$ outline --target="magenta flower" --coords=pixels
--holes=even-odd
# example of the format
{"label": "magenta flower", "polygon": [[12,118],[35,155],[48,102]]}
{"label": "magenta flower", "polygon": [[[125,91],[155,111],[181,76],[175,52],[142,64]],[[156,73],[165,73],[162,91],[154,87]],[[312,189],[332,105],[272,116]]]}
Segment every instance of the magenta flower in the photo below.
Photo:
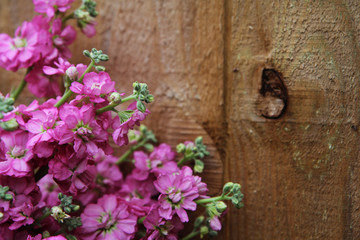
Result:
{"label": "magenta flower", "polygon": [[76,30],[71,26],[66,26],[63,30],[62,27],[62,23],[61,19],[55,19],[53,23],[52,30],[53,38],[53,42],[59,51],[59,53],[60,57],[67,58],[65,59],[71,58],[72,55],[70,50],[69,50],[67,46],[74,42],[76,38]]}
{"label": "magenta flower", "polygon": [[153,152],[149,156],[145,153],[141,151],[134,152],[135,168],[133,172],[134,178],[139,180],[143,180],[147,178],[150,172],[155,174],[157,176],[166,174],[170,174],[174,172],[178,172],[179,170],[176,163],[173,160],[175,156],[175,153],[171,151],[171,147],[166,144],[162,144],[155,148]]}
{"label": "magenta flower", "polygon": [[135,215],[130,214],[128,210],[128,206],[124,203],[118,200],[116,196],[112,195],[106,195],[98,200],[97,204],[88,204],[81,215],[82,223],[81,232],[82,230],[83,235],[82,239],[87,240],[101,240],[105,239],[108,240],[112,239],[127,240],[133,238],[136,230],[137,219]]}
{"label": "magenta flower", "polygon": [[27,68],[31,66],[35,63],[39,61],[41,57],[45,57],[49,55],[53,50],[51,42],[51,36],[49,32],[49,26],[46,19],[41,16],[37,16],[30,22],[25,22],[16,30],[15,34],[15,38],[11,38],[11,37],[5,34],[0,34],[0,66],[12,71],[16,71],[20,68]]}
{"label": "magenta flower", "polygon": [[129,141],[128,137],[128,133],[130,129],[134,129],[135,125],[139,126],[141,121],[145,120],[146,116],[151,113],[148,109],[143,113],[136,108],[136,101],[128,106],[127,110],[129,110],[133,111],[132,115],[131,116],[128,120],[122,123],[121,124],[120,119],[117,115],[114,119],[112,126],[114,130],[114,131],[112,135],[115,143],[120,146],[126,145]]}
{"label": "magenta flower", "polygon": [[33,152],[40,157],[50,157],[54,150],[54,146],[50,143],[55,141],[55,135],[54,130],[56,122],[58,118],[58,109],[54,107],[50,108],[33,112],[33,116],[26,124],[26,130],[33,134],[29,139],[27,145],[28,149],[33,149]]}
{"label": "magenta flower", "polygon": [[33,0],[34,8],[35,11],[39,13],[46,13],[48,17],[52,18],[54,15],[56,11],[64,12],[68,10],[71,6],[71,4],[75,1],[73,0]]}
{"label": "magenta flower", "polygon": [[168,174],[166,175],[161,175],[154,183],[154,185],[161,194],[158,199],[160,204],[159,211],[159,215],[164,218],[168,220],[172,219],[172,218],[175,213],[178,215],[182,222],[188,222],[188,216],[186,210],[196,211],[197,204],[193,200],[199,197],[197,186],[196,188],[194,177],[187,174],[187,172],[192,171],[190,168],[185,166],[179,173]]}
{"label": "magenta flower", "polygon": [[108,140],[108,133],[96,122],[95,117],[95,110],[92,104],[85,105],[80,108],[69,104],[64,104],[60,109],[59,116],[62,121],[59,121],[56,130],[57,139],[60,145],[68,143],[72,143],[75,151],[79,157],[84,156],[85,153],[93,155],[98,151],[98,147],[95,143],[104,142]]}
{"label": "magenta flower", "polygon": [[83,84],[78,82],[73,82],[70,88],[74,93],[76,93],[84,95],[90,98],[88,99],[92,102],[97,103],[105,102],[106,96],[110,93],[114,92],[115,90],[115,82],[111,80],[109,75],[105,72],[95,73],[96,72],[91,72],[84,75]]}
{"label": "magenta flower", "polygon": [[32,151],[26,148],[26,146],[28,139],[28,134],[22,130],[18,130],[13,132],[6,132],[1,135],[0,152],[0,173],[5,175],[19,177],[23,177],[28,175],[31,173],[32,169],[29,163],[33,156]]}
{"label": "magenta flower", "polygon": [[146,240],[178,240],[177,235],[179,231],[183,229],[183,225],[179,218],[176,216],[174,217],[170,220],[166,220],[160,216],[157,208],[153,207],[149,212],[146,217],[143,223],[147,230],[146,232],[146,236],[141,239]]}

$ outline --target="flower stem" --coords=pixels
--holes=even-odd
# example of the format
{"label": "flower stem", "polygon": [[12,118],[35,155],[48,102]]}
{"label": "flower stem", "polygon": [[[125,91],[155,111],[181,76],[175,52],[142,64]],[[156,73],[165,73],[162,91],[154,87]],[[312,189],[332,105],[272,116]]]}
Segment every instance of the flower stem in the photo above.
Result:
{"label": "flower stem", "polygon": [[[70,90],[66,91],[65,90],[64,96],[63,94],[62,98],[53,106],[59,108],[62,104],[66,102],[68,98],[72,95],[73,92]],[[91,58],[91,62],[85,71],[79,79],[78,82],[81,83],[82,83],[84,77],[86,73],[90,72],[95,63]]]}
{"label": "flower stem", "polygon": [[145,138],[137,144],[133,146],[122,155],[116,163],[116,165],[120,165],[122,163],[136,150],[143,146],[148,140],[149,139]]}
{"label": "flower stem", "polygon": [[183,240],[188,240],[193,238],[199,234],[200,234],[200,231],[194,231],[192,232],[186,236],[180,239]]}
{"label": "flower stem", "polygon": [[216,201],[226,200],[229,198],[225,195],[221,196],[219,196],[210,198],[202,199],[195,201],[197,204],[201,204],[210,203]]}
{"label": "flower stem", "polygon": [[113,108],[125,102],[136,98],[136,96],[135,95],[131,95],[123,99],[121,99],[121,102],[117,103],[113,103],[106,106],[97,110],[96,109],[96,114],[100,114],[105,112],[108,111],[115,109]]}
{"label": "flower stem", "polygon": [[143,224],[144,220],[145,220],[146,216],[143,217],[137,220],[137,224]]}
{"label": "flower stem", "polygon": [[72,13],[66,16],[62,19],[62,23],[64,23],[69,20],[73,18],[74,18],[74,13]]}
{"label": "flower stem", "polygon": [[11,91],[10,97],[12,97],[15,101],[17,98],[23,90],[25,87],[27,83],[25,80],[25,76],[31,71],[31,67],[29,67],[26,72],[25,75],[20,84],[12,93]]}

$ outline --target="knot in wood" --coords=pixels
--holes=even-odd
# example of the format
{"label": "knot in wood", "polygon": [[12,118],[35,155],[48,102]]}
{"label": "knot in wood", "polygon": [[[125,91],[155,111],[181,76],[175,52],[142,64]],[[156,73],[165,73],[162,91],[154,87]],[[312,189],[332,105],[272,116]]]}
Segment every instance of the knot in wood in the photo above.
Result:
{"label": "knot in wood", "polygon": [[258,106],[258,110],[259,110],[262,117],[269,119],[277,119],[284,115],[287,107],[288,101],[288,96],[287,89],[284,83],[283,78],[281,73],[273,69],[263,69],[261,81],[261,88],[259,92],[260,94],[259,98],[257,102]]}

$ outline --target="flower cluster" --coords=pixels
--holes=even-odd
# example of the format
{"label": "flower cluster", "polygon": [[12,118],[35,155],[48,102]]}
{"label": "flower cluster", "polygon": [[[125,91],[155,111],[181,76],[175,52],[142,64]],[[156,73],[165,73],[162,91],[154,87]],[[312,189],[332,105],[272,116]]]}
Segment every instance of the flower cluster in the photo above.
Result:
{"label": "flower cluster", "polygon": [[[154,100],[145,83],[133,82],[133,92],[127,96],[115,89],[115,83],[100,62],[110,60],[100,49],[82,52],[90,61],[87,65],[81,64],[73,65],[68,60],[71,55],[68,45],[76,39],[76,29],[64,24],[70,19],[75,19],[83,32],[90,37],[95,33],[96,2],[89,0],[84,0],[81,6],[72,13],[65,15],[74,0],[33,0],[35,11],[42,14],[18,28],[14,38],[0,33],[0,66],[11,71],[27,68],[26,76],[18,88],[6,96],[0,95],[0,225],[1,239],[53,240],[148,239],[178,239],[180,231],[189,220],[189,213],[197,210],[199,206],[206,208],[205,215],[197,218],[192,232],[183,239],[190,239],[198,235],[215,235],[221,228],[220,219],[227,207],[223,200],[231,200],[236,207],[242,207],[242,197],[239,184],[229,183],[224,186],[223,193],[216,197],[209,197],[207,186],[197,174],[204,170],[203,158],[209,154],[200,136],[195,141],[178,144],[176,153],[168,144],[153,145],[157,142],[154,134],[141,123],[150,113],[146,106]],[[14,105],[16,99],[26,84],[36,97],[53,97],[43,101],[34,100],[30,105]],[[128,144],[130,148],[121,156],[114,155],[114,146],[121,147]]]}

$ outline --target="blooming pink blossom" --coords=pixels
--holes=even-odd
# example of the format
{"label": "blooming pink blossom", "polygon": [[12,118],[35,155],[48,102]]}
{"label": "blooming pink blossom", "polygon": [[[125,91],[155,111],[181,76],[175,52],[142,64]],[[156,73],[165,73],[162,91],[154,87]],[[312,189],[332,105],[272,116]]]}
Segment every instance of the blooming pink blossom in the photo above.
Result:
{"label": "blooming pink blossom", "polygon": [[127,110],[129,110],[134,111],[129,119],[122,123],[121,124],[120,119],[117,115],[114,119],[112,127],[114,130],[113,134],[112,134],[114,141],[117,145],[122,146],[128,144],[129,140],[128,139],[128,133],[130,129],[134,129],[135,125],[140,125],[140,121],[143,121],[150,112],[148,109],[143,113],[136,108],[136,101],[128,106]]}
{"label": "blooming pink blossom", "polygon": [[189,220],[186,210],[196,211],[197,204],[193,200],[199,197],[198,190],[195,184],[193,176],[187,175],[187,172],[192,171],[190,168],[185,166],[178,174],[173,174],[161,175],[154,183],[155,187],[161,194],[158,199],[160,204],[159,211],[159,215],[164,218],[168,220],[172,218],[175,213],[178,215],[182,222],[186,222]]}
{"label": "blooming pink blossom", "polygon": [[96,72],[91,72],[84,75],[83,83],[75,82],[73,82],[70,88],[74,93],[76,93],[84,95],[89,98],[90,102],[100,103],[105,101],[107,94],[111,93],[115,91],[115,82],[111,80],[109,75],[105,72],[95,73]]}
{"label": "blooming pink blossom", "polygon": [[54,45],[56,46],[59,51],[59,56],[67,59],[72,57],[71,51],[66,47],[75,41],[76,37],[76,30],[71,26],[66,26],[63,30],[62,27],[62,23],[61,19],[55,19],[53,23],[52,29],[53,41]]}
{"label": "blooming pink blossom", "polygon": [[157,206],[154,206],[148,214],[145,219],[143,223],[147,230],[146,235],[142,240],[178,240],[177,235],[179,231],[183,229],[183,224],[177,216],[173,217],[170,221],[165,219],[160,216],[158,211]]}
{"label": "blooming pink blossom", "polygon": [[32,170],[32,168],[29,162],[32,159],[33,155],[32,151],[26,148],[26,146],[28,139],[28,133],[21,130],[18,130],[13,132],[6,132],[1,135],[0,140],[1,138],[0,147],[0,173],[5,175],[12,176],[21,177],[26,176],[30,174]]}
{"label": "blooming pink blossom", "polygon": [[135,215],[130,214],[128,210],[128,206],[124,203],[118,200],[117,196],[111,195],[106,195],[100,198],[96,204],[88,204],[81,215],[82,223],[81,231],[83,235],[82,239],[87,240],[92,240],[115,239],[126,240],[130,239],[134,236],[136,229],[137,219]]}
{"label": "blooming pink blossom", "polygon": [[25,22],[16,30],[15,34],[15,38],[11,38],[11,37],[5,34],[0,34],[0,66],[12,71],[16,71],[20,68],[27,68],[31,66],[35,63],[39,61],[41,57],[45,57],[52,53],[53,49],[51,42],[51,36],[49,32],[49,26],[46,20],[41,16],[37,16],[30,22]]}
{"label": "blooming pink blossom", "polygon": [[72,3],[75,1],[73,0],[33,0],[34,8],[35,11],[39,13],[46,13],[48,17],[52,18],[54,15],[56,11],[64,12],[70,8]]}

